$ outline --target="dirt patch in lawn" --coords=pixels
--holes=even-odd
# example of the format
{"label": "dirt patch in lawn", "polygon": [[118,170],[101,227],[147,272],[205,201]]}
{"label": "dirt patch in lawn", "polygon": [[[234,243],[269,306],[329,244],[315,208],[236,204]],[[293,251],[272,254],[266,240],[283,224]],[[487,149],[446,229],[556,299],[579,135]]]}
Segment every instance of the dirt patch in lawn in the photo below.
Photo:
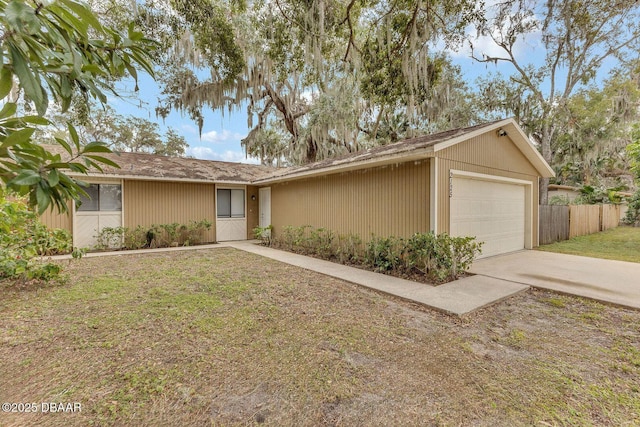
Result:
{"label": "dirt patch in lawn", "polygon": [[89,258],[71,263],[66,270],[69,277],[65,284],[41,288],[19,288],[0,282],[0,402],[81,402],[81,413],[0,413],[0,426],[169,425],[196,426],[221,425],[326,426],[415,425],[636,425],[640,423],[640,313],[541,291],[531,291],[463,319],[453,318],[331,278],[237,250],[222,248],[196,251]]}

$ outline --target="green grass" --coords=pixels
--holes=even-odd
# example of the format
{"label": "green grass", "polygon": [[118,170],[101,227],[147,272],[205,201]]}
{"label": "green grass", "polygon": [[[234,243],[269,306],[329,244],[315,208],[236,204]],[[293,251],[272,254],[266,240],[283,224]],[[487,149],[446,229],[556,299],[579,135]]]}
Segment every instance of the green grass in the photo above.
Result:
{"label": "green grass", "polygon": [[567,254],[632,262],[640,262],[640,227],[630,227],[624,226],[602,232],[589,235],[576,237],[569,240],[546,245],[540,246],[538,250]]}
{"label": "green grass", "polygon": [[539,290],[526,293],[462,319],[450,317],[322,275],[230,248],[81,259],[65,267],[68,278],[63,284],[31,287],[0,282],[0,402],[82,402],[81,414],[0,414],[0,426],[25,425],[52,426],[152,426],[253,425],[286,426],[351,425],[361,426],[411,425],[455,426],[640,425],[640,336],[640,313]]}

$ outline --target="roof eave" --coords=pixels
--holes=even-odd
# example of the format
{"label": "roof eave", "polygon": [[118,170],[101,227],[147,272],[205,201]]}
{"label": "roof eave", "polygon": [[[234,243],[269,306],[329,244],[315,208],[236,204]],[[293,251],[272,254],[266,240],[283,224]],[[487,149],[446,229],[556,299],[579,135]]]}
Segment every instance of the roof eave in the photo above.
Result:
{"label": "roof eave", "polygon": [[68,173],[69,176],[80,179],[86,178],[105,179],[124,179],[128,180],[151,181],[174,182],[186,183],[207,184],[250,185],[251,181],[243,180],[228,180],[206,179],[178,178],[180,177],[163,177],[138,175],[116,174],[94,173],[85,174],[73,173]]}
{"label": "roof eave", "polygon": [[426,158],[433,157],[433,147],[425,147],[420,149],[400,152],[378,157],[335,165],[316,169],[311,169],[273,177],[264,178],[252,181],[253,185],[273,184],[289,180],[310,178],[337,173],[349,172],[373,167],[377,167],[404,162],[422,160]]}
{"label": "roof eave", "polygon": [[506,135],[513,141],[516,146],[529,161],[540,175],[545,178],[555,177],[555,173],[548,164],[517,123],[512,117],[504,120],[493,123],[469,133],[462,134],[457,137],[435,144],[434,149],[436,153],[441,150],[448,148],[461,142],[469,140],[491,131],[503,129],[506,131]]}

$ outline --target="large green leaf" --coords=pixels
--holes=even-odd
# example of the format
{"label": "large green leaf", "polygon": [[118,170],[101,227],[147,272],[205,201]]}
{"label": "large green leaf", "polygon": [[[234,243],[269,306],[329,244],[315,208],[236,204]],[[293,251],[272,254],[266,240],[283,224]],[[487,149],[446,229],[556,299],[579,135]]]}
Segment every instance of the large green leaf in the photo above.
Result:
{"label": "large green leaf", "polygon": [[36,196],[38,212],[41,216],[46,210],[49,206],[51,202],[50,193],[46,192],[42,187],[39,184],[36,188]]}
{"label": "large green leaf", "polygon": [[0,100],[5,98],[10,92],[13,86],[13,77],[12,79],[13,74],[8,67],[3,66],[0,72]]}
{"label": "large green leaf", "polygon": [[25,1],[12,0],[7,6],[5,10],[5,18],[7,23],[14,29],[25,31],[29,34],[36,34],[40,29],[40,23],[33,8],[27,5]]}
{"label": "large green leaf", "polygon": [[113,152],[111,150],[104,142],[94,141],[84,146],[82,152],[85,153],[109,153]]}
{"label": "large green leaf", "polygon": [[106,165],[114,167],[119,169],[120,167],[118,164],[111,160],[102,156],[90,155],[86,155],[86,157],[91,159],[97,162],[99,162]]}
{"label": "large green leaf", "polygon": [[34,128],[26,128],[11,133],[10,135],[6,137],[0,146],[3,148],[8,148],[13,146],[28,143],[35,130]]}
{"label": "large green leaf", "polygon": [[36,171],[30,170],[24,170],[19,174],[12,180],[10,182],[11,184],[19,186],[30,186],[36,184],[40,182],[42,178]]}
{"label": "large green leaf", "polygon": [[15,103],[5,103],[1,110],[0,111],[0,119],[4,119],[8,117],[12,116],[16,113],[17,109],[17,104]]}
{"label": "large green leaf", "polygon": [[39,76],[30,68],[27,62],[29,58],[25,58],[20,50],[11,43],[9,47],[12,62],[15,72],[26,95],[35,103],[36,109],[40,115],[45,115],[47,108],[47,100],[40,82]]}
{"label": "large green leaf", "polygon": [[68,121],[67,125],[69,133],[73,143],[74,143],[76,147],[79,147],[80,143],[79,142],[79,137],[77,132],[74,126],[69,122]]}
{"label": "large green leaf", "polygon": [[78,17],[81,21],[91,26],[98,31],[103,32],[103,27],[98,20],[94,14],[83,4],[76,2],[72,0],[59,0],[61,4],[62,4],[74,12]]}
{"label": "large green leaf", "polygon": [[38,125],[46,126],[51,124],[51,122],[47,119],[43,117],[39,116],[25,116],[18,118],[21,120],[25,123],[31,124]]}
{"label": "large green leaf", "polygon": [[55,187],[60,182],[60,178],[57,170],[55,169],[54,169],[50,171],[47,179],[49,184],[51,187]]}

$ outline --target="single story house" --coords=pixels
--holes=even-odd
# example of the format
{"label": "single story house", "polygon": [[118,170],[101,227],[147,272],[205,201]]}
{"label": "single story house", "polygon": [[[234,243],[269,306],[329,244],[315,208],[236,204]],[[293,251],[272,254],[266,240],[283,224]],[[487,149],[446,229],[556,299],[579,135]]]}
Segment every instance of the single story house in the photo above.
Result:
{"label": "single story house", "polygon": [[538,178],[554,176],[552,170],[513,119],[507,119],[415,138],[299,167],[277,169],[263,166],[129,153],[109,155],[122,169],[105,168],[104,172],[78,177],[92,184],[89,190],[93,197],[79,206],[72,205],[68,216],[49,212],[42,217],[46,225],[67,229],[72,233],[75,247],[91,246],[96,231],[106,226],[134,226],[207,219],[215,223],[205,240],[212,241],[251,239],[253,227],[273,225],[276,236],[286,226],[308,225],[327,228],[339,234],[354,233],[366,240],[370,235],[408,237],[417,232],[446,232],[454,236],[473,236],[484,242],[483,257],[538,246]]}
{"label": "single story house", "polygon": [[580,188],[578,187],[564,185],[552,184],[548,184],[548,196],[550,200],[553,198],[557,198],[565,200],[570,203],[580,196]]}

